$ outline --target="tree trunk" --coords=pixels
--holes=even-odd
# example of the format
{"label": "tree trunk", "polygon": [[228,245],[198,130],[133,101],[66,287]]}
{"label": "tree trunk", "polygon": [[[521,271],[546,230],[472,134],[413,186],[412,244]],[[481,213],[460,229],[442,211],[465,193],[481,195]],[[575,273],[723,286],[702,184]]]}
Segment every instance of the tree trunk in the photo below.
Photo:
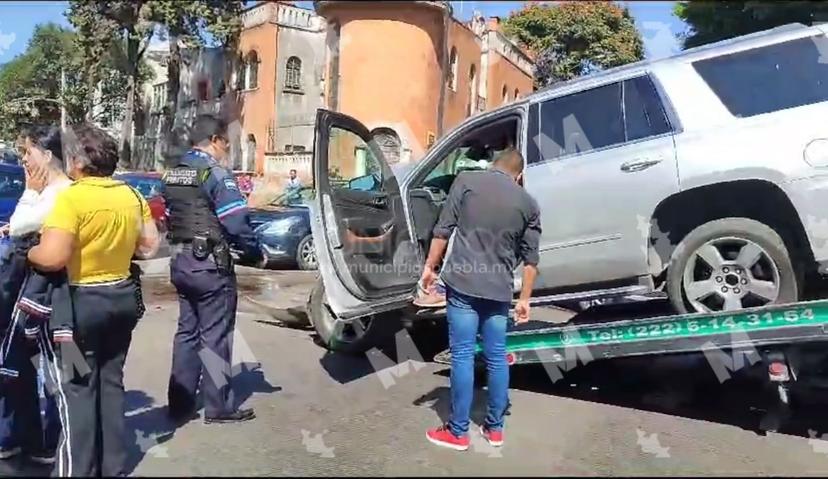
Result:
{"label": "tree trunk", "polygon": [[178,35],[171,32],[169,36],[169,54],[167,72],[167,94],[166,101],[164,106],[160,131],[162,137],[161,142],[161,157],[165,159],[165,164],[169,164],[174,158],[180,154],[177,147],[179,142],[176,136],[178,131],[174,129],[176,121],[176,115],[178,107],[178,98],[180,87],[180,75],[181,51],[178,40]]}
{"label": "tree trunk", "polygon": [[128,69],[127,82],[127,93],[125,109],[123,121],[121,127],[120,150],[120,168],[128,168],[132,167],[131,160],[131,154],[133,122],[135,103],[135,89],[137,84],[138,66],[138,57],[139,41],[133,31],[127,34],[127,65]]}

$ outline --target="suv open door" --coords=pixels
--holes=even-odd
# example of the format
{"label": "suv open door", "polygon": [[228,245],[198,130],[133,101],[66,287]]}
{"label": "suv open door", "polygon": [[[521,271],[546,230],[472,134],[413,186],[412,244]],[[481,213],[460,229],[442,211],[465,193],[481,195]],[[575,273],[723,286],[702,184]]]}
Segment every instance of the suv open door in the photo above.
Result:
{"label": "suv open door", "polygon": [[420,254],[410,232],[407,212],[398,182],[367,128],[354,118],[338,113],[321,109],[317,111],[316,123],[313,174],[317,193],[311,203],[311,227],[324,290],[321,298],[333,314],[331,319],[341,328],[344,320],[363,317],[402,307],[412,299],[420,271]]}

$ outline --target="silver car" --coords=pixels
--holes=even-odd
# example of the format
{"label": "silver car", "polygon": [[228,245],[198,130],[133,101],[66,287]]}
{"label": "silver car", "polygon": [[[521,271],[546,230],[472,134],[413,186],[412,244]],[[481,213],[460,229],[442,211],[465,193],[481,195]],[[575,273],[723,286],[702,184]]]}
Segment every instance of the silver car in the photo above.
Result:
{"label": "silver car", "polygon": [[343,351],[363,351],[375,344],[404,309],[417,317],[410,304],[434,224],[454,178],[463,170],[484,168],[505,147],[516,144],[526,159],[524,186],[537,201],[542,213],[539,274],[535,295],[537,299],[591,301],[619,295],[643,297],[667,296],[677,312],[732,310],[800,299],[807,279],[828,264],[828,134],[828,27],[791,25],[689,50],[668,59],[637,63],[556,85],[493,111],[472,117],[446,135],[404,176],[394,175],[365,127],[351,117],[324,110],[318,111],[314,166],[317,195],[312,204],[312,229],[322,277],[310,300],[310,317],[326,346]]}

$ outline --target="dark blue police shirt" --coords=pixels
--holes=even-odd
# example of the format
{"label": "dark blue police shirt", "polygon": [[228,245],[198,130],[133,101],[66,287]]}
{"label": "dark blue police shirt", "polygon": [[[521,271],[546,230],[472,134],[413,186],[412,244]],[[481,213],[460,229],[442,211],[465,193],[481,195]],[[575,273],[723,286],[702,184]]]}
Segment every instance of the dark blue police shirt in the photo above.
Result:
{"label": "dark blue police shirt", "polygon": [[248,254],[255,254],[258,250],[258,243],[254,231],[250,224],[247,203],[240,190],[233,173],[221,166],[212,156],[205,152],[193,149],[188,151],[179,162],[179,166],[183,166],[198,169],[209,169],[210,173],[201,186],[212,204],[226,235],[225,239],[232,245]]}

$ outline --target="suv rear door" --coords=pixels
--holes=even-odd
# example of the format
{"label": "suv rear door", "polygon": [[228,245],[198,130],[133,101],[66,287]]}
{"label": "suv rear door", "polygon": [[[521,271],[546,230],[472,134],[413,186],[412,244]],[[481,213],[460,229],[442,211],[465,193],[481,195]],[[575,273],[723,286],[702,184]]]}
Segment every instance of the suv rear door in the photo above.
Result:
{"label": "suv rear door", "polygon": [[675,127],[671,124],[650,76],[642,72],[633,76],[541,101],[530,106],[530,120],[527,158],[526,187],[540,204],[543,229],[541,241],[538,288],[550,289],[613,282],[632,283],[648,272],[647,236],[650,218],[658,203],[679,190],[673,134]]}
{"label": "suv rear door", "polygon": [[398,182],[367,128],[353,117],[319,108],[317,112],[313,169],[314,182],[317,193],[311,203],[311,225],[320,271],[325,287],[328,306],[337,317],[347,319],[402,307],[411,301],[419,274],[419,253],[410,233],[403,199]]}

